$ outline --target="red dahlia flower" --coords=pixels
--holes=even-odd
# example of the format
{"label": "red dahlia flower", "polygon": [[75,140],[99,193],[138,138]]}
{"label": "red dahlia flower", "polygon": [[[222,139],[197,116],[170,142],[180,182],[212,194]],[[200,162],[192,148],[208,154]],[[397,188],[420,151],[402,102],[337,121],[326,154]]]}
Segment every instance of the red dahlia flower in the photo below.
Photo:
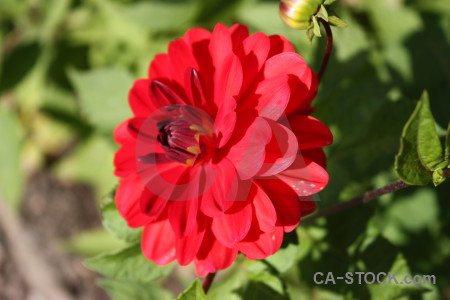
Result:
{"label": "red dahlia flower", "polygon": [[120,124],[113,135],[121,147],[115,155],[116,176],[121,177],[115,200],[121,214],[131,227],[144,227],[142,238],[142,249],[145,256],[156,264],[165,265],[176,259],[183,266],[194,261],[198,276],[229,267],[240,252],[250,259],[263,259],[280,249],[284,232],[292,231],[299,223],[301,217],[312,212],[315,206],[310,196],[324,188],[329,178],[325,170],[325,157],[321,148],[331,143],[332,135],[325,125],[309,115],[314,109],[309,105],[317,91],[317,77],[284,37],[259,33],[250,35],[244,25],[235,25],[228,29],[219,23],[212,32],[198,28],[191,29],[181,38],[169,44],[168,54],[158,54],[150,66],[148,78],[137,80],[128,95],[133,117]]}

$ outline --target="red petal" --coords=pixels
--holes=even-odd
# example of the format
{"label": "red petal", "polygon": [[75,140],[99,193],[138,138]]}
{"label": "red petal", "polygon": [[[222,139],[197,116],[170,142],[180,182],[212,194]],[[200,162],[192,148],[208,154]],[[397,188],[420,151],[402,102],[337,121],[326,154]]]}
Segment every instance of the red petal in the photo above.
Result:
{"label": "red petal", "polygon": [[294,163],[287,169],[279,174],[275,175],[275,177],[281,180],[289,186],[295,191],[297,195],[302,196],[308,196],[319,192],[327,185],[329,177],[327,172],[318,164],[308,159],[298,155]]}
{"label": "red petal", "polygon": [[185,72],[185,85],[186,93],[190,103],[193,103],[193,107],[194,106],[201,109],[207,109],[207,102],[204,93],[202,85],[197,70],[193,68],[187,68]]}
{"label": "red petal", "polygon": [[270,176],[281,172],[289,167],[293,163],[297,156],[298,145],[297,144],[297,140],[294,134],[289,129],[282,125],[271,120],[267,120],[272,130],[272,137],[270,141],[266,146],[265,151],[266,151],[264,165],[258,173],[259,176]]}
{"label": "red petal", "polygon": [[250,193],[249,197],[253,197],[253,202],[254,212],[259,225],[259,229],[264,232],[272,232],[274,229],[277,220],[277,216],[276,211],[272,202],[272,201],[261,187],[255,183],[252,187],[252,191]]}
{"label": "red petal", "polygon": [[166,79],[170,78],[169,58],[167,54],[157,54],[150,65],[148,73],[148,78],[149,76],[150,81],[155,80]]}
{"label": "red petal", "polygon": [[156,108],[151,101],[149,93],[150,91],[150,81],[146,79],[140,79],[135,81],[131,90],[129,94],[129,103],[134,115],[137,117],[146,117],[152,113]]}
{"label": "red petal", "polygon": [[265,192],[272,201],[277,213],[277,226],[283,226],[285,229],[285,231],[289,231],[296,227],[299,223],[301,215],[301,210],[300,197],[296,194],[292,188],[282,181],[277,179],[261,179],[257,181],[259,185],[263,188]]}
{"label": "red petal", "polygon": [[[184,102],[170,87],[163,83],[163,82],[155,80],[151,82],[150,90],[150,94],[153,102],[157,103],[158,107],[161,107],[176,104],[184,104]],[[184,70],[183,73],[184,75]]]}
{"label": "red petal", "polygon": [[141,244],[142,250],[144,255],[150,260],[159,265],[167,265],[175,259],[175,236],[167,219],[164,219],[157,222],[151,224],[145,227],[142,233]]}
{"label": "red petal", "polygon": [[140,203],[141,197],[144,187],[140,179],[135,173],[129,176],[120,180],[119,185],[115,197],[115,203],[120,213],[124,218],[127,222],[130,227],[140,227],[146,225],[154,219],[148,216],[143,213],[140,207]]}
{"label": "red petal", "polygon": [[318,120],[310,116],[298,115],[292,115],[288,117],[291,129],[295,134],[298,140],[299,148],[304,149],[318,148],[330,145],[333,140],[333,136],[331,132],[327,126]]}
{"label": "red petal", "polygon": [[291,43],[284,37],[279,35],[271,35],[273,36],[269,36],[270,42],[270,51],[267,57],[271,57],[277,54],[285,52],[295,52],[295,50]]}
{"label": "red petal", "polygon": [[214,74],[214,70],[212,58],[209,49],[211,34],[210,32],[204,29],[198,28],[194,28],[185,33],[184,39],[187,43],[191,50],[196,60],[199,67],[198,72],[202,76],[201,80],[205,95],[206,99],[211,99],[213,96],[213,86],[211,82],[205,81],[205,78],[213,78]]}
{"label": "red petal", "polygon": [[223,147],[227,143],[231,137],[233,133],[236,121],[236,111],[235,113],[236,105],[236,101],[234,97],[228,96],[219,105],[217,114],[215,120],[215,127],[217,132],[216,135],[221,137],[219,144],[219,148]]}
{"label": "red petal", "polygon": [[129,122],[132,119],[127,119],[118,125],[115,129],[113,134],[114,136],[115,141],[120,145],[130,146],[130,145],[135,143],[136,139],[135,140],[135,136],[130,133],[128,128]]}
{"label": "red petal", "polygon": [[271,138],[271,129],[267,121],[263,118],[257,117],[253,123],[248,128],[241,140],[233,145],[228,153],[228,157],[233,163],[236,168],[239,175],[242,180],[246,180],[251,178],[256,175],[263,165],[265,157],[265,145],[267,145]]}
{"label": "red petal", "polygon": [[327,166],[325,153],[323,149],[319,148],[315,148],[317,149],[303,149],[300,154],[304,157],[309,159],[315,162],[321,166],[322,168],[326,169]]}
{"label": "red petal", "polygon": [[222,216],[214,218],[211,229],[218,241],[227,247],[233,247],[235,243],[241,241],[247,234],[250,228],[252,221],[252,207],[250,201],[234,201],[234,203],[229,210],[226,211]]}
{"label": "red petal", "polygon": [[126,177],[132,173],[136,172],[136,157],[135,148],[132,146],[122,146],[116,153],[114,159],[114,163],[115,169],[114,174],[119,177]]}
{"label": "red petal", "polygon": [[239,56],[243,53],[242,49],[243,45],[243,41],[249,36],[249,31],[247,27],[241,24],[235,24],[229,29],[232,41],[233,47],[233,52]]}
{"label": "red petal", "polygon": [[283,228],[277,225],[272,232],[261,232],[256,228],[252,228],[251,234],[242,241],[237,244],[237,248],[238,248],[240,252],[244,253],[247,258],[252,259],[263,259],[277,252],[280,247],[282,243],[283,237]]}
{"label": "red petal", "polygon": [[210,187],[206,191],[201,200],[201,211],[206,215],[210,217],[217,217],[222,215],[227,208],[233,204],[231,201],[235,200],[238,189],[238,178],[236,170],[233,164],[228,159],[224,158],[217,164],[210,164],[205,169],[207,178],[212,179],[213,181]]}
{"label": "red petal", "polygon": [[263,69],[264,77],[269,78],[281,75],[289,75],[289,83],[291,91],[291,100],[284,114],[288,115],[292,112],[309,105],[315,94],[317,87],[317,82],[315,74],[312,71],[307,65],[301,56],[292,52],[284,52],[268,59]]}
{"label": "red petal", "polygon": [[238,252],[237,249],[228,248],[223,245],[218,241],[217,241],[212,232],[208,231],[205,235],[203,242],[201,246],[195,262],[196,270],[200,277],[206,273],[212,273],[218,270],[228,268],[235,260]]}
{"label": "red petal", "polygon": [[264,80],[257,85],[254,92],[251,92],[249,97],[246,97],[240,100],[238,112],[241,114],[248,114],[248,111],[255,110],[258,112],[259,116],[274,120],[278,120],[284,113],[286,107],[287,107],[290,97],[290,87],[288,83],[288,75],[281,75]]}
{"label": "red petal", "polygon": [[[197,63],[187,43],[182,39],[177,39],[169,44],[168,54],[169,56],[169,68],[171,75],[171,79],[179,85],[177,86],[183,86],[185,77],[185,72],[187,68],[191,68],[198,69]],[[191,102],[187,104],[192,104]]]}
{"label": "red petal", "polygon": [[215,102],[217,107],[223,101],[225,96],[234,96],[238,94],[242,83],[242,67],[239,58],[233,53],[232,48],[231,34],[225,26],[221,24],[217,24],[214,29],[211,39],[209,47],[211,54],[214,67],[214,104]]}
{"label": "red petal", "polygon": [[193,261],[196,256],[198,252],[204,236],[205,232],[205,216],[199,216],[193,219],[195,220],[193,229],[189,235],[182,237],[178,237],[175,242],[177,259],[180,265],[186,265]]}
{"label": "red petal", "polygon": [[172,228],[175,233],[177,237],[184,237],[190,234],[193,230],[197,222],[198,199],[195,198],[190,200],[171,201],[168,210],[169,221],[170,221]]}
{"label": "red petal", "polygon": [[269,52],[270,48],[270,39],[263,33],[259,32],[252,35],[245,39],[243,43],[244,52],[242,55],[243,59],[242,62],[244,73],[244,81],[242,85],[242,91],[246,91],[247,89],[255,79],[264,64]]}

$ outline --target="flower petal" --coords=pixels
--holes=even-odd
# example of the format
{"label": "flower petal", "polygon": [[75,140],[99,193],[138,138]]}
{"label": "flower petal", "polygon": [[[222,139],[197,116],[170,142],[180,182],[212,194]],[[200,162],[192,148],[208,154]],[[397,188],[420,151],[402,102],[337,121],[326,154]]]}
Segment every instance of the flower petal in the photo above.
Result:
{"label": "flower petal", "polygon": [[264,232],[272,232],[276,224],[277,216],[275,208],[271,200],[262,187],[261,187],[256,183],[252,185],[252,189],[249,196],[253,198],[253,204],[255,216],[257,220],[259,225],[259,229]]}
{"label": "flower petal", "polygon": [[169,57],[167,54],[156,54],[150,66],[148,72],[148,76],[150,81],[157,80],[166,79],[170,78]]}
{"label": "flower petal", "polygon": [[279,35],[271,35],[270,37],[269,35],[270,45],[270,51],[267,57],[271,57],[277,54],[285,52],[295,52],[295,50],[291,43],[284,37]]}
{"label": "flower petal", "polygon": [[175,248],[175,236],[173,232],[167,219],[163,219],[146,226],[142,232],[141,245],[143,253],[145,257],[159,265],[166,265],[173,261],[175,258],[176,253]]}
{"label": "flower petal", "polygon": [[291,91],[291,98],[284,114],[288,115],[297,110],[308,106],[313,99],[317,89],[317,80],[316,76],[306,64],[303,58],[298,54],[291,52],[285,52],[276,55],[268,59],[265,64],[263,70],[264,78],[269,78],[281,75],[289,75],[289,84]]}
{"label": "flower petal", "polygon": [[154,109],[156,109],[152,102],[150,98],[150,81],[146,79],[140,79],[135,81],[129,93],[129,103],[133,113],[137,117],[146,117],[151,114]]}
{"label": "flower petal", "polygon": [[288,117],[291,128],[298,140],[298,144],[300,149],[305,149],[318,148],[330,145],[333,140],[333,136],[331,132],[327,126],[318,120],[310,116],[300,115],[292,115]]}
{"label": "flower petal", "polygon": [[323,168],[326,169],[327,166],[326,157],[324,150],[321,148],[315,148],[313,149],[302,149],[300,154],[304,157],[309,159],[314,162],[318,164]]}
{"label": "flower petal", "polygon": [[274,120],[278,120],[283,114],[289,102],[291,89],[288,83],[289,79],[288,75],[280,75],[264,80],[256,85],[254,92],[253,90],[250,94],[239,101],[238,113],[243,114],[248,114],[249,111],[256,110],[259,116]]}
{"label": "flower petal", "polygon": [[211,231],[207,231],[203,240],[203,242],[198,253],[195,261],[196,271],[200,276],[205,275],[205,273],[212,273],[218,270],[228,268],[235,260],[238,253],[237,249],[233,248],[228,248],[223,245],[216,239]]}
{"label": "flower petal", "polygon": [[180,265],[186,265],[192,262],[196,256],[199,250],[201,244],[203,240],[205,232],[205,227],[206,217],[199,214],[195,219],[193,230],[188,235],[181,237],[177,237],[175,242],[176,252],[176,256],[178,261]]}
{"label": "flower petal", "polygon": [[188,67],[185,72],[185,84],[184,84],[186,91],[187,97],[189,98],[189,102],[193,104],[193,106],[202,109],[207,109],[207,103],[206,99],[200,79],[198,71],[194,68]]}
{"label": "flower petal", "polygon": [[159,106],[157,107],[161,107],[176,104],[183,104],[184,102],[169,86],[164,83],[160,81],[155,80],[151,82],[150,89],[150,94],[153,102]]}
{"label": "flower petal", "polygon": [[284,231],[289,231],[296,227],[299,224],[301,215],[301,209],[300,198],[295,192],[292,188],[282,181],[278,179],[265,179],[265,178],[257,181],[259,185],[263,188],[265,192],[272,201],[277,213],[277,221],[276,225],[284,227]]}
{"label": "flower petal", "polygon": [[274,176],[294,189],[297,195],[302,196],[308,196],[319,192],[327,185],[329,177],[327,172],[318,164],[300,155],[298,155],[295,161],[289,168],[278,174]]}
{"label": "flower petal", "polygon": [[[177,83],[177,86],[183,86],[185,77],[185,72],[187,68],[191,68],[198,69],[197,62],[190,49],[187,43],[182,39],[177,39],[170,43],[168,48],[169,62],[169,68],[171,76],[172,82]],[[192,104],[191,102],[186,104]]]}
{"label": "flower petal", "polygon": [[114,163],[115,169],[114,174],[119,177],[126,177],[132,173],[136,172],[136,159],[135,148],[131,146],[122,146],[116,153],[114,157]]}
{"label": "flower petal", "polygon": [[250,36],[244,40],[243,45],[242,64],[244,72],[244,79],[241,91],[245,92],[254,80],[256,80],[257,75],[261,69],[265,62],[269,53],[270,47],[270,39],[263,33],[259,32]]}
{"label": "flower petal", "polygon": [[230,209],[225,212],[222,216],[214,218],[213,220],[211,229],[218,241],[227,247],[232,248],[235,244],[235,243],[240,241],[246,236],[249,231],[252,221],[252,210],[251,201],[234,201],[234,202]]}
{"label": "flower petal", "polygon": [[218,105],[224,100],[225,96],[236,96],[239,92],[242,84],[243,74],[242,67],[239,59],[232,50],[232,44],[230,31],[222,24],[217,24],[214,29],[211,39],[210,46],[209,46],[215,71],[214,72],[214,102],[218,108]]}
{"label": "flower petal", "polygon": [[239,179],[235,167],[228,159],[224,158],[218,164],[210,164],[205,171],[208,178],[213,180],[212,184],[206,191],[202,198],[200,206],[202,212],[209,217],[219,217],[234,203],[231,201],[235,200],[238,190],[238,181]]}
{"label": "flower petal", "polygon": [[256,228],[252,228],[249,235],[242,241],[237,244],[237,248],[249,259],[263,259],[277,252],[280,247],[282,243],[283,237],[283,228],[277,225],[272,232],[264,232],[260,231]]}
{"label": "flower petal", "polygon": [[264,165],[258,173],[259,176],[270,176],[281,172],[289,167],[293,163],[297,156],[298,145],[297,144],[297,140],[293,132],[284,126],[271,120],[267,120],[272,130],[272,137],[270,141],[266,146],[265,151],[265,158]]}
{"label": "flower petal", "polygon": [[216,116],[214,125],[217,132],[216,135],[220,137],[219,148],[223,147],[230,139],[233,133],[235,127],[236,119],[236,111],[235,113],[236,105],[236,101],[234,97],[228,96],[219,104],[218,111]]}
{"label": "flower petal", "polygon": [[269,142],[271,138],[272,132],[271,128],[267,121],[263,118],[257,117],[253,123],[248,128],[244,135],[240,140],[240,141],[232,145],[228,153],[228,157],[233,163],[236,168],[240,178],[243,180],[249,179],[256,175],[263,165],[265,157],[265,147]]}
{"label": "flower petal", "polygon": [[120,214],[124,217],[130,227],[136,228],[145,225],[154,220],[154,218],[145,215],[141,209],[140,204],[141,196],[144,190],[144,187],[139,177],[135,173],[120,180],[118,188],[115,197],[115,203],[118,209]]}

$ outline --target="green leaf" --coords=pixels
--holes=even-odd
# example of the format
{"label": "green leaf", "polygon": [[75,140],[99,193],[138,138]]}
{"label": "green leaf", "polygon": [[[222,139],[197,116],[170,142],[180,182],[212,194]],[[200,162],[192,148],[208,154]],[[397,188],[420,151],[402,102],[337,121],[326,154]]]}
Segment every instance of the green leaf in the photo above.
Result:
{"label": "green leaf", "polygon": [[325,0],[323,4],[324,5],[330,5],[336,1],[337,0]]}
{"label": "green leaf", "polygon": [[431,175],[428,171],[422,164],[420,161],[417,148],[418,134],[420,123],[420,118],[423,101],[419,101],[413,113],[407,122],[403,129],[400,144],[400,149],[395,160],[395,171],[399,178],[409,184],[416,185],[425,185],[430,181]]}
{"label": "green leaf", "polygon": [[436,165],[443,160],[442,149],[436,129],[435,121],[431,113],[430,109],[428,93],[425,91],[422,95],[421,99],[422,105],[421,104],[419,119],[420,119],[418,129],[417,144],[419,157],[423,165],[428,169],[432,171],[435,170]]}
{"label": "green leaf", "polygon": [[83,232],[75,236],[65,243],[65,246],[70,252],[82,255],[89,256],[97,255],[101,253],[106,252],[112,251],[123,248],[126,244],[114,238],[110,233],[106,231],[102,228],[98,229],[95,229]]}
{"label": "green leaf", "polygon": [[172,299],[172,295],[167,291],[149,283],[141,283],[124,280],[101,279],[97,282],[108,291],[112,298],[116,300],[167,300]]}
{"label": "green leaf", "polygon": [[137,244],[113,253],[104,254],[88,259],[85,263],[87,267],[105,276],[115,279],[121,279],[139,282],[149,282],[168,275],[172,269],[172,266],[163,267],[158,266],[146,259],[142,253],[141,246]]}
{"label": "green leaf", "polygon": [[2,145],[0,149],[0,194],[6,201],[14,207],[19,208],[21,193],[23,185],[23,176],[20,165],[21,157],[22,132],[19,121],[13,113],[0,107],[0,138]]}
{"label": "green leaf", "polygon": [[205,294],[202,288],[201,284],[199,280],[195,280],[191,285],[176,298],[178,300],[205,300],[207,299]]}
{"label": "green leaf", "polygon": [[326,9],[322,4],[320,7],[320,9],[317,15],[326,21],[328,21],[328,13]]}
{"label": "green leaf", "polygon": [[127,71],[119,69],[98,69],[90,71],[82,72],[73,70],[69,71],[69,76],[74,86],[79,97],[82,111],[92,125],[101,132],[111,135],[112,132],[119,123],[131,115],[128,105],[128,93],[133,83],[133,78]]}
{"label": "green leaf", "polygon": [[307,36],[310,42],[312,43],[314,36],[314,25],[311,25],[311,26],[307,28],[306,33]]}
{"label": "green leaf", "polygon": [[104,227],[116,237],[119,239],[125,240],[129,243],[137,243],[140,238],[141,230],[132,228],[129,227],[124,219],[119,213],[113,199],[113,194],[107,198],[107,199],[101,208],[102,214],[102,222]]}
{"label": "green leaf", "polygon": [[250,281],[247,285],[243,293],[242,299],[256,300],[260,299],[269,300],[288,300],[289,298],[287,295],[281,294],[272,287],[266,284],[265,280],[271,280],[274,278],[268,278],[265,276],[270,275],[266,273],[261,273],[260,276],[261,278],[256,281]]}
{"label": "green leaf", "polygon": [[328,22],[333,25],[338,27],[343,28],[348,27],[348,24],[344,21],[336,16],[328,16]]}
{"label": "green leaf", "polygon": [[446,179],[446,177],[443,169],[438,169],[434,171],[432,175],[432,180],[434,185],[437,186],[444,182]]}
{"label": "green leaf", "polygon": [[[280,273],[283,273],[293,266],[294,263],[298,253],[298,244],[289,243],[285,248],[281,248],[273,255],[272,255],[265,259],[272,266]],[[296,233],[296,231],[293,232]]]}
{"label": "green leaf", "polygon": [[401,281],[403,284],[404,276],[407,275],[412,274],[407,262],[402,254],[398,254],[398,255],[391,268],[390,271],[391,274],[398,273],[395,277],[399,284],[394,284],[393,280],[390,284],[379,284],[367,285],[373,300],[374,299],[397,299],[401,297],[409,296],[414,294],[417,295],[430,291],[428,288],[423,285],[416,285],[400,284]]}
{"label": "green leaf", "polygon": [[320,26],[317,20],[317,17],[313,16],[315,17],[312,17],[313,23],[313,32],[315,36],[320,37],[321,37]]}

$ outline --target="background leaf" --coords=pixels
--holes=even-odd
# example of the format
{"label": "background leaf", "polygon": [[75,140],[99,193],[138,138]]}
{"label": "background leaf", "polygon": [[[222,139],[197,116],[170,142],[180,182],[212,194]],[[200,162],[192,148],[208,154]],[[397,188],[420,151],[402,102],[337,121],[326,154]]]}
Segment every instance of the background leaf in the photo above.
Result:
{"label": "background leaf", "polygon": [[110,136],[115,127],[122,121],[131,115],[127,102],[122,100],[127,98],[129,89],[131,88],[133,81],[131,74],[124,70],[112,69],[99,69],[91,71],[85,72],[72,71],[69,73],[72,82],[80,99],[81,108],[90,123],[101,132]]}
{"label": "background leaf", "polygon": [[427,169],[422,164],[418,152],[418,137],[421,124],[421,111],[425,102],[419,101],[413,113],[403,129],[399,153],[396,157],[395,166],[395,170],[398,176],[404,181],[409,184],[416,185],[425,185],[430,181],[431,177]]}
{"label": "background leaf", "polygon": [[178,300],[205,300],[207,299],[205,294],[202,288],[202,286],[199,280],[195,280],[191,285],[176,298]]}
{"label": "background leaf", "polygon": [[422,103],[420,111],[420,123],[418,127],[417,145],[417,149],[419,156],[420,160],[425,167],[429,170],[434,171],[436,167],[443,159],[443,155],[442,148],[436,129],[436,124],[434,119],[431,113],[429,104],[428,93],[424,92],[420,100]]}
{"label": "background leaf", "polygon": [[0,106],[0,139],[3,146],[0,146],[0,195],[5,198],[6,201],[17,209],[20,203],[19,201],[22,194],[23,180],[23,176],[20,161],[20,152],[23,136],[19,121],[15,115]]}
{"label": "background leaf", "polygon": [[166,300],[173,299],[170,293],[160,288],[153,284],[147,283],[139,283],[131,281],[121,280],[100,279],[99,284],[104,287],[115,300]]}
{"label": "background leaf", "polygon": [[110,278],[128,280],[135,282],[149,282],[167,275],[171,271],[172,267],[161,267],[154,264],[148,260],[143,256],[141,248],[139,244],[108,254],[103,254],[93,258],[88,259],[85,263],[89,268]]}

